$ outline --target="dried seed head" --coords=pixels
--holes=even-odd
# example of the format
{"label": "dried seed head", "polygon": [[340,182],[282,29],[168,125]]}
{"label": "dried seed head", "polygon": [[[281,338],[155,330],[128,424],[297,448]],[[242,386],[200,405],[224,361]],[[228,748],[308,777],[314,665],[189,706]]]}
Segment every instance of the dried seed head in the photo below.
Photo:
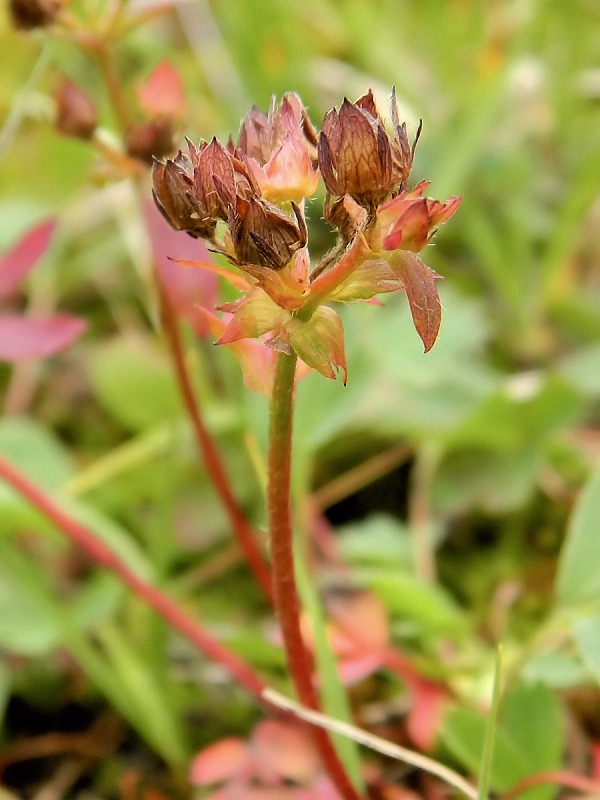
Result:
{"label": "dried seed head", "polygon": [[378,205],[402,189],[411,169],[414,146],[409,147],[405,124],[400,125],[394,92],[392,95],[392,119],[395,131],[394,137],[390,138],[376,107],[372,92],[371,91],[352,104],[346,98],[338,112],[334,107],[325,117],[318,143],[319,166],[329,195],[339,196],[349,195],[368,211],[371,218]]}
{"label": "dried seed head", "polygon": [[64,135],[86,140],[91,138],[97,126],[97,113],[95,105],[87,93],[73,82],[65,78],[61,83],[55,93],[56,111],[55,125],[58,131]]}
{"label": "dried seed head", "polygon": [[132,126],[126,134],[126,150],[129,155],[149,165],[153,163],[153,158],[161,158],[173,152],[174,148],[174,133],[172,120],[165,117],[158,117],[152,120]]}
{"label": "dried seed head", "polygon": [[297,206],[293,206],[296,220],[294,221],[278,208],[259,197],[254,196],[247,200],[238,196],[235,207],[230,214],[230,230],[236,259],[240,265],[244,264],[262,266],[278,271],[287,266],[293,257],[307,243],[307,233],[302,216]]}
{"label": "dried seed head", "polygon": [[59,0],[10,0],[9,5],[10,17],[15,28],[23,30],[30,30],[51,25],[54,21],[57,15],[61,5]]}
{"label": "dried seed head", "polygon": [[190,159],[180,151],[174,160],[169,159],[164,163],[155,160],[152,168],[153,196],[157,206],[165,218],[174,229],[185,231],[196,238],[209,238],[213,235],[216,224],[216,220],[206,215],[200,207],[194,196],[194,190],[193,171]]}

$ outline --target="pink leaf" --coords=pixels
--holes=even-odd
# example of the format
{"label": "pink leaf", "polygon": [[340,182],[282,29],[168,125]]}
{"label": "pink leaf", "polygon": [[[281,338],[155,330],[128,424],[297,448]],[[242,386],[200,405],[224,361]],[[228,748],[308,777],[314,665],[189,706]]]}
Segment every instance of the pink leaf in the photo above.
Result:
{"label": "pink leaf", "polygon": [[190,782],[194,785],[207,785],[224,782],[239,776],[248,768],[251,762],[248,745],[242,739],[232,737],[221,740],[205,748],[196,755],[191,764],[188,775]]}
{"label": "pink leaf", "polygon": [[441,726],[444,709],[448,702],[448,691],[441,685],[423,678],[417,680],[413,681],[411,686],[412,704],[408,714],[407,723],[407,730],[413,742],[424,752],[431,752],[434,748],[437,736]]}
{"label": "pink leaf", "polygon": [[210,255],[204,243],[170,227],[152,202],[148,202],[144,209],[147,227],[160,278],[177,313],[188,321],[199,336],[207,336],[208,328],[202,308],[213,308],[217,302],[218,282],[216,275],[206,270],[176,264],[175,259],[186,260],[210,260]]}
{"label": "pink leaf", "polygon": [[25,233],[11,249],[0,258],[0,297],[10,296],[18,287],[22,280],[48,247],[56,226],[56,221],[49,219],[35,226]]}
{"label": "pink leaf", "polygon": [[251,745],[257,764],[266,779],[271,780],[276,776],[292,780],[299,783],[310,783],[316,776],[319,769],[319,764],[311,742],[304,729],[294,724],[271,719],[267,719],[260,723],[254,730],[251,741]]}
{"label": "pink leaf", "polygon": [[441,322],[441,306],[435,282],[441,277],[432,270],[413,252],[401,250],[397,251],[391,265],[402,281],[406,292],[415,328],[423,342],[426,353],[432,348],[437,338]]}
{"label": "pink leaf", "polygon": [[382,653],[373,652],[362,656],[356,656],[338,659],[338,673],[341,681],[346,685],[351,685],[360,682],[377,671],[382,667]]}
{"label": "pink leaf", "polygon": [[178,118],[185,112],[185,98],[183,84],[179,72],[168,61],[161,61],[152,71],[146,80],[138,89],[138,98],[141,106],[151,117],[160,116]]}
{"label": "pink leaf", "polygon": [[71,316],[62,314],[43,319],[38,319],[14,315],[7,315],[0,318],[0,359],[11,362],[15,362],[52,355],[69,346],[74,339],[81,335],[86,326],[85,320]]}
{"label": "pink leaf", "polygon": [[340,655],[379,653],[387,647],[389,639],[389,621],[387,611],[384,605],[373,593],[366,591],[354,592],[330,592],[326,600],[327,610],[329,619],[334,625],[339,637],[333,650]]}

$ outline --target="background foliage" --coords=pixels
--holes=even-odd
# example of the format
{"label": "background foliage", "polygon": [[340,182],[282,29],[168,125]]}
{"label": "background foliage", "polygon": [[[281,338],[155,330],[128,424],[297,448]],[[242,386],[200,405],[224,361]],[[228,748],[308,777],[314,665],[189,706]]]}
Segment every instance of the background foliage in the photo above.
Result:
{"label": "background foliage", "polygon": [[[168,59],[183,75],[188,105],[181,131],[194,140],[234,133],[251,103],[266,109],[273,93],[298,90],[317,126],[328,108],[373,87],[383,100],[393,83],[411,132],[424,119],[413,178],[431,180],[431,196],[464,195],[463,205],[426,254],[428,263],[443,275],[444,322],[434,351],[424,356],[403,298],[348,310],[344,318],[350,376],[347,388],[312,373],[297,391],[295,479],[299,524],[306,536],[316,535],[302,510],[311,502],[324,512],[348,570],[316,568],[317,586],[324,593],[348,586],[372,589],[388,612],[390,638],[420,674],[452,692],[436,725],[433,753],[469,773],[477,774],[497,641],[504,642],[508,686],[491,777],[492,789],[503,792],[528,775],[565,767],[581,773],[599,746],[600,674],[600,223],[600,6],[592,0],[565,3],[377,0],[306,0],[295,4],[269,0],[192,0],[133,30],[119,45],[120,78],[130,96],[160,60]],[[23,309],[65,310],[87,318],[87,333],[60,357],[0,369],[5,414],[0,424],[0,451],[119,551],[135,569],[153,579],[281,688],[287,684],[269,613],[231,540],[225,516],[197,459],[162,340],[150,274],[151,252],[130,185],[109,180],[92,147],[54,132],[52,94],[60,73],[69,75],[99,101],[102,126],[113,130],[116,124],[97,71],[71,42],[14,32],[5,14],[0,23],[3,75],[0,84],[0,249],[4,250],[35,222],[57,215],[58,234],[19,299]],[[57,769],[52,759],[20,760],[15,744],[44,732],[105,729],[111,759],[91,760],[89,786],[102,797],[136,769],[167,781],[163,760],[175,775],[201,747],[230,734],[246,735],[260,715],[247,698],[110,578],[68,547],[48,523],[0,485],[0,715],[8,785],[28,793]],[[264,525],[263,478],[266,403],[245,390],[232,355],[186,332],[191,362],[208,424],[226,459],[237,495],[255,525]],[[407,682],[382,666],[349,691],[357,721],[403,741]],[[332,239],[318,213],[311,214],[311,240],[324,252]],[[73,12],[99,20],[108,11],[102,2],[74,1]],[[554,789],[538,786],[530,796],[551,797]]]}

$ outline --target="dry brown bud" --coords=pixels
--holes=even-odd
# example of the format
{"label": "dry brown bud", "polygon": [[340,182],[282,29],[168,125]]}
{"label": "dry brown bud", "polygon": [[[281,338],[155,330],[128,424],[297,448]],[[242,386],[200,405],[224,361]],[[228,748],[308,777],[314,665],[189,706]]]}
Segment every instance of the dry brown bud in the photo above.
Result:
{"label": "dry brown bud", "polygon": [[165,164],[155,160],[152,168],[153,196],[157,206],[165,218],[174,229],[185,231],[196,238],[210,238],[214,232],[216,224],[216,220],[205,215],[194,196],[193,170],[190,159],[180,151],[174,160],[168,159]]}
{"label": "dry brown bud", "polygon": [[53,23],[60,8],[60,4],[59,0],[10,0],[9,5],[9,10],[13,25],[18,29],[27,30],[48,26]]}
{"label": "dry brown bud", "polygon": [[56,110],[56,118],[55,122],[57,130],[64,135],[84,139],[91,138],[97,126],[97,114],[95,106],[89,95],[73,82],[65,78],[55,92]]}
{"label": "dry brown bud", "polygon": [[329,195],[343,196],[347,194],[372,213],[377,206],[402,188],[410,173],[415,144],[411,147],[408,142],[405,124],[400,125],[394,94],[392,94],[392,119],[396,135],[391,139],[377,110],[371,90],[370,91],[353,104],[346,99],[339,110],[333,109],[325,116],[318,144],[319,166]]}
{"label": "dry brown bud", "polygon": [[233,244],[237,261],[242,265],[246,264],[264,266],[277,271],[282,269],[287,265],[298,250],[306,245],[307,233],[305,224],[298,207],[293,204],[296,220],[294,221],[278,208],[258,197],[252,197],[248,200],[238,196],[235,209],[230,212],[230,227]]}
{"label": "dry brown bud", "polygon": [[126,150],[129,155],[149,165],[153,164],[153,158],[161,158],[173,152],[174,148],[174,134],[172,121],[167,118],[159,117],[152,120],[132,126],[128,131],[126,137]]}

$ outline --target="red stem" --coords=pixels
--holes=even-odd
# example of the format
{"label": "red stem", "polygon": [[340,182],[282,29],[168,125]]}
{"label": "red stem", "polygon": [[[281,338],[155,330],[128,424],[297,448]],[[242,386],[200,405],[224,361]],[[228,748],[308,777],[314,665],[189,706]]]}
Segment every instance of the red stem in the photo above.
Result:
{"label": "red stem", "polygon": [[529,776],[521,780],[513,787],[502,795],[502,800],[514,800],[528,789],[545,784],[554,784],[569,788],[593,796],[597,796],[600,792],[600,782],[588,777],[578,775],[567,770],[558,770],[539,773]]}
{"label": "red stem", "polygon": [[272,605],[273,595],[270,571],[258,545],[256,536],[234,496],[225,468],[218,451],[202,419],[186,363],[177,318],[171,301],[157,274],[157,280],[164,327],[184,405],[193,427],[198,451],[212,480],[221,501],[227,513],[237,541],[265,596]]}
{"label": "red stem", "polygon": [[153,585],[141,579],[112,551],[88,529],[63,511],[58,505],[6,461],[0,457],[0,476],[36,508],[56,525],[70,541],[85,551],[96,564],[107,569],[117,576],[138,596],[143,599],[173,628],[190,641],[210,659],[219,663],[228,671],[230,675],[263,705],[262,692],[268,687],[251,667],[222,645],[194,620],[185,614],[177,604]]}
{"label": "red stem", "polygon": [[[269,436],[269,462],[268,503],[270,544],[275,606],[281,628],[288,666],[300,702],[311,709],[319,710],[319,702],[312,680],[314,661],[303,640],[300,625],[300,606],[295,577],[294,564],[291,506],[291,455],[294,379],[297,357],[280,353],[278,357],[270,413]],[[310,726],[314,741],[324,766],[340,794],[347,800],[361,800],[350,780],[328,733],[320,727]]]}

